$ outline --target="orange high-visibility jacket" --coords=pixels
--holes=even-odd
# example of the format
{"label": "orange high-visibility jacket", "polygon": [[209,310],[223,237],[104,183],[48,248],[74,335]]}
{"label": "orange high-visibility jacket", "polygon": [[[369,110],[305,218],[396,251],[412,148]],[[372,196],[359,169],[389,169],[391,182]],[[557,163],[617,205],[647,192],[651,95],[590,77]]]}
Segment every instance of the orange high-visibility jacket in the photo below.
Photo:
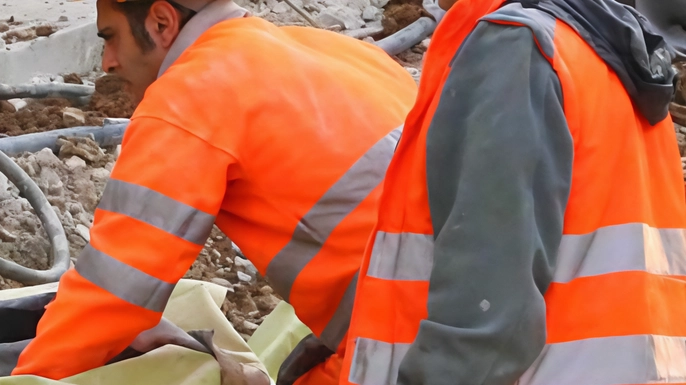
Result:
{"label": "orange high-visibility jacket", "polygon": [[686,211],[678,150],[667,108],[673,90],[670,48],[632,11],[611,0],[547,0],[543,1],[459,0],[439,25],[428,51],[417,103],[406,120],[403,134],[385,179],[377,224],[363,261],[340,384],[368,385],[442,385],[455,384],[522,385],[592,385],[686,383]]}
{"label": "orange high-visibility jacket", "polygon": [[138,333],[157,324],[174,286],[194,261],[215,223],[231,238],[270,281],[278,293],[293,305],[299,318],[335,352],[347,331],[361,258],[376,217],[383,178],[405,119],[416,97],[416,86],[410,75],[379,48],[332,32],[300,27],[277,27],[257,17],[224,20],[205,31],[147,91],[127,130],[120,155],[95,214],[90,241],[73,269],[63,276],[55,299],[38,325],[37,338],[25,349],[13,374],[32,374],[59,379],[102,365],[126,348]]}

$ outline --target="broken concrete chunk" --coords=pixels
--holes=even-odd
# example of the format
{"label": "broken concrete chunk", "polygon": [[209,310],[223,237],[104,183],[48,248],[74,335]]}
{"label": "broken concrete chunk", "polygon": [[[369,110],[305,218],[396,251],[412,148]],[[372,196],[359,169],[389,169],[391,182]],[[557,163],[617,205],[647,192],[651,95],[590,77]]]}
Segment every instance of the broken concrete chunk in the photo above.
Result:
{"label": "broken concrete chunk", "polygon": [[252,278],[251,276],[242,272],[238,271],[237,270],[237,275],[239,280],[243,282],[251,282]]}
{"label": "broken concrete chunk", "polygon": [[73,171],[74,170],[78,168],[85,168],[86,164],[85,160],[82,159],[77,156],[72,156],[64,162],[67,167],[68,168]]}
{"label": "broken concrete chunk", "polygon": [[82,158],[88,162],[97,162],[106,156],[104,152],[93,139],[86,137],[59,137],[56,143],[60,146],[59,155],[63,158],[75,155]]}
{"label": "broken concrete chunk", "polygon": [[21,99],[11,99],[9,100],[8,100],[15,108],[16,111],[19,111],[27,106],[28,104],[25,100]]}
{"label": "broken concrete chunk", "polygon": [[80,125],[84,125],[86,120],[84,112],[76,108],[70,107],[66,107],[63,112],[63,121],[65,125],[70,126]]}
{"label": "broken concrete chunk", "polygon": [[79,235],[85,240],[90,243],[90,232],[89,228],[81,224],[77,224],[76,226],[76,230]]}

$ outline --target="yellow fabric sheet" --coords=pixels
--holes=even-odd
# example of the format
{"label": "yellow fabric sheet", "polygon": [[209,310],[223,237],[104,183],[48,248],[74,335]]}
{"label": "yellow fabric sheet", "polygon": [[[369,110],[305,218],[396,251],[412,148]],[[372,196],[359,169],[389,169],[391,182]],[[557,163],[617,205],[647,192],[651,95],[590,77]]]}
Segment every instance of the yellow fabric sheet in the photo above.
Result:
{"label": "yellow fabric sheet", "polygon": [[[56,381],[30,376],[5,377],[0,379],[0,385],[63,385],[67,384],[82,385],[143,385],[220,385],[219,365],[212,356],[181,347],[168,345],[150,352],[142,356],[92,370],[60,381]],[[215,329],[214,342],[219,348],[229,352],[231,356],[239,362],[254,366],[267,373],[266,369],[247,344],[233,328],[220,310],[227,289],[211,283],[188,280],[181,280],[175,289],[164,313],[164,317],[184,330]],[[56,283],[34,287],[0,291],[0,301],[56,290]],[[267,357],[270,363],[277,359]],[[57,366],[60,358],[55,357]],[[266,351],[275,349],[267,347]],[[274,325],[281,324],[277,321]]]}

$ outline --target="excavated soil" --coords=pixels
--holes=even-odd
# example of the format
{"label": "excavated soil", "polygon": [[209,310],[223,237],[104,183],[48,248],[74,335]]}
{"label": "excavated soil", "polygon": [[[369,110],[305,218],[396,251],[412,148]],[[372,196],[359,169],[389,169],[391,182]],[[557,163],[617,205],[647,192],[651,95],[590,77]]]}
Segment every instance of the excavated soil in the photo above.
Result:
{"label": "excavated soil", "polygon": [[374,36],[375,40],[386,37],[404,28],[418,19],[423,16],[432,17],[422,6],[423,0],[391,0],[385,7],[382,23],[384,30],[381,34]]}
{"label": "excavated soil", "polygon": [[[132,115],[134,107],[123,89],[123,83],[116,77],[107,75],[99,78],[95,82],[95,92],[86,106],[80,106],[73,101],[65,99],[36,99],[27,101],[27,106],[17,111],[13,105],[5,101],[0,109],[0,135],[13,136],[85,125],[92,126],[102,125],[104,118],[128,118]],[[67,107],[77,107],[85,113],[83,122],[65,117],[64,112]],[[82,84],[80,77],[75,74],[64,75],[64,82],[69,83]]]}

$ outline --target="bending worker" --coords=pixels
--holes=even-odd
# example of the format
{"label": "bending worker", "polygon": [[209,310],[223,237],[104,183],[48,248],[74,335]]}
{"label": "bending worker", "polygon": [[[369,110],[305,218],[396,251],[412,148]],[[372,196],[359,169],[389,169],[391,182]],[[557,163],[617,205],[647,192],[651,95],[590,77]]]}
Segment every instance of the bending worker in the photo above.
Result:
{"label": "bending worker", "polygon": [[121,77],[139,103],[123,140],[122,151],[96,211],[89,245],[83,250],[74,268],[62,277],[57,294],[39,324],[35,340],[25,349],[13,374],[32,374],[58,380],[102,365],[126,348],[139,333],[157,325],[174,286],[195,260],[215,223],[239,246],[325,347],[336,354],[301,378],[300,383],[322,384],[337,383],[361,258],[375,220],[382,182],[406,116],[417,94],[412,76],[377,47],[328,31],[298,27],[279,27],[250,15],[229,0],[199,0],[116,2],[112,0],[97,0],[99,35],[106,41],[102,68]]}
{"label": "bending worker", "polygon": [[611,0],[457,0],[443,0],[442,7],[450,8],[436,31],[426,56],[417,102],[407,119],[402,137],[385,179],[378,221],[362,265],[340,384],[370,385],[440,385],[444,384],[523,385],[591,385],[681,383],[686,382],[686,217],[683,179],[677,144],[668,106],[673,94],[672,49],[635,10]]}

